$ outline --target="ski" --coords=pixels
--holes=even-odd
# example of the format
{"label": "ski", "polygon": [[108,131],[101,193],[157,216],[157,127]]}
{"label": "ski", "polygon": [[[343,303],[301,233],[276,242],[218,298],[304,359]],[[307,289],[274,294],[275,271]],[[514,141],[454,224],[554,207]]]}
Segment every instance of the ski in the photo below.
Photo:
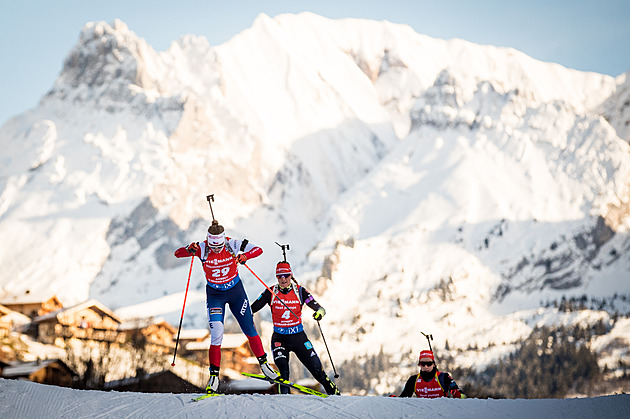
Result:
{"label": "ski", "polygon": [[313,395],[324,398],[328,398],[328,395],[312,389],[281,378],[280,377],[274,380],[268,378],[261,374],[241,373],[242,375],[253,378],[264,380],[273,384],[278,384],[293,388],[303,393]]}
{"label": "ski", "polygon": [[216,396],[221,396],[224,394],[218,393],[209,393],[192,399],[190,399],[194,402],[202,400],[208,398]]}

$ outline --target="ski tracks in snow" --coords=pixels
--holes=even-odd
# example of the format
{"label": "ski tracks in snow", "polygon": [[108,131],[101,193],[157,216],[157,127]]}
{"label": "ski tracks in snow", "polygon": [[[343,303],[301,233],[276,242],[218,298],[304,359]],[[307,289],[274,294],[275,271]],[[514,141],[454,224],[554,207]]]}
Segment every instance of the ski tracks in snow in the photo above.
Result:
{"label": "ski tracks in snow", "polygon": [[579,399],[508,400],[474,399],[459,400],[447,399],[427,399],[372,396],[332,396],[325,399],[307,395],[228,395],[192,402],[193,394],[174,394],[76,390],[38,384],[26,381],[0,379],[0,419],[44,418],[48,419],[61,418],[130,418],[169,419],[210,417],[217,418],[276,418],[280,417],[303,418],[400,418],[423,417],[440,418],[455,417],[478,418],[508,418],[512,417],[537,419],[549,416],[551,411],[556,417],[585,418],[630,418],[630,395],[618,395]]}

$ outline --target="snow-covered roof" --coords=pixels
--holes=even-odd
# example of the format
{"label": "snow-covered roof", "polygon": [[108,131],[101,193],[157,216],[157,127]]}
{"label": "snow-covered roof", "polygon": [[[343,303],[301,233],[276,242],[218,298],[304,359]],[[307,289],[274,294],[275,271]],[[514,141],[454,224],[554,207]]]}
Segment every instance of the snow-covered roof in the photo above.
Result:
{"label": "snow-covered roof", "polygon": [[8,321],[14,324],[15,325],[23,325],[27,324],[31,322],[31,319],[27,316],[21,313],[15,311],[9,310],[10,311],[6,314],[0,316],[0,320],[4,321]]}
{"label": "snow-covered roof", "polygon": [[36,317],[33,321],[33,323],[39,323],[51,320],[58,317],[61,314],[72,314],[88,308],[91,308],[96,310],[120,323],[120,319],[108,308],[101,303],[93,299],[69,308],[65,308],[40,316]]}
{"label": "snow-covered roof", "polygon": [[[230,348],[236,348],[241,346],[247,342],[247,337],[242,334],[224,334],[222,343],[221,347],[225,349]],[[210,336],[202,341],[198,342],[189,342],[186,346],[186,350],[202,350],[207,349],[210,345]]]}
{"label": "snow-covered roof", "polygon": [[59,359],[47,359],[45,360],[39,360],[30,362],[18,363],[5,368],[3,371],[3,377],[10,378],[27,376],[34,372],[38,371],[43,368],[45,368],[50,365],[57,362],[61,363],[73,373],[75,372]]}
{"label": "snow-covered roof", "polygon": [[210,331],[207,329],[181,329],[179,336],[180,340],[202,340],[206,338],[210,335]]}
{"label": "snow-covered roof", "polygon": [[29,292],[22,295],[7,295],[3,296],[0,300],[0,304],[8,305],[23,304],[33,304],[42,303],[48,301],[52,299],[57,300],[61,305],[61,302],[56,295],[52,295],[48,292],[41,291],[43,292]]}
{"label": "snow-covered roof", "polygon": [[118,330],[124,331],[125,330],[129,330],[142,329],[152,325],[158,325],[162,324],[166,327],[173,333],[177,330],[163,318],[154,318],[150,317],[148,318],[136,319],[124,322],[119,325]]}

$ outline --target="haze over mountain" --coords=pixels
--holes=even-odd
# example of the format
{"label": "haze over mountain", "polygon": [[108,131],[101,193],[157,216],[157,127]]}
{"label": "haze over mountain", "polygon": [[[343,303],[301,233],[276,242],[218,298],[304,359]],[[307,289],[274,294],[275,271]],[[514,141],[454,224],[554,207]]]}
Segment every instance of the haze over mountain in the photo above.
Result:
{"label": "haze over mountain", "polygon": [[[264,249],[263,255],[247,264],[269,284],[281,252],[274,242],[290,244],[289,259],[299,281],[312,291],[328,312],[324,322],[330,348],[338,361],[382,350],[403,364],[427,343],[419,331],[433,332],[436,348],[445,348],[446,339],[459,364],[481,366],[508,353],[538,325],[608,323],[612,330],[590,344],[600,352],[602,363],[628,362],[630,273],[630,130],[630,82],[625,74],[615,78],[537,61],[515,50],[426,37],[403,25],[354,19],[330,20],[308,13],[270,18],[261,14],[251,27],[224,44],[211,47],[205,38],[186,35],[159,53],[120,21],[86,23],[56,82],[36,108],[6,122],[0,129],[0,233],[6,242],[0,249],[0,302],[55,294],[68,306],[94,297],[124,316],[160,315],[177,324],[190,263],[173,258],[174,248],[203,239],[211,217],[205,195],[214,194],[213,212],[231,237],[247,238]],[[204,281],[199,263],[194,265],[184,326],[205,326]],[[543,303],[582,295],[608,304],[567,314]],[[245,269],[240,272],[252,300],[264,287]],[[623,316],[613,323],[614,312]]]}

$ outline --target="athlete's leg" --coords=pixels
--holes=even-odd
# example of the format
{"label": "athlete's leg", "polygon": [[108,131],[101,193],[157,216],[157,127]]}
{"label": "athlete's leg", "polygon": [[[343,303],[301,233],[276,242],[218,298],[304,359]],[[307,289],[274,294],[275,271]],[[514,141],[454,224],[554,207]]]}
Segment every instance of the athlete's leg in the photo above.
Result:
{"label": "athlete's leg", "polygon": [[[282,378],[289,380],[290,378],[289,357],[289,353],[286,349],[282,339],[286,336],[274,332],[272,336],[271,345],[274,362]],[[289,388],[285,386],[279,386],[279,392],[282,394],[289,394]]]}
{"label": "athlete's leg", "polygon": [[304,332],[301,332],[293,336],[300,336],[302,341],[301,345],[296,345],[294,352],[300,361],[309,371],[316,380],[322,384],[327,394],[340,394],[338,389],[334,382],[328,378],[323,369],[321,361],[313,347],[312,343],[308,339]]}
{"label": "athlete's leg", "polygon": [[211,372],[214,370],[218,371],[221,360],[221,346],[224,330],[224,318],[225,298],[224,291],[219,291],[214,289],[209,286],[206,286],[206,301],[208,320],[211,336],[211,344],[209,348],[209,360]]}
{"label": "athlete's leg", "polygon": [[266,355],[260,338],[255,328],[253,317],[247,296],[241,280],[236,285],[227,291],[230,295],[227,303],[232,313],[239,324],[240,328],[247,337],[251,348],[254,354],[257,358]]}

